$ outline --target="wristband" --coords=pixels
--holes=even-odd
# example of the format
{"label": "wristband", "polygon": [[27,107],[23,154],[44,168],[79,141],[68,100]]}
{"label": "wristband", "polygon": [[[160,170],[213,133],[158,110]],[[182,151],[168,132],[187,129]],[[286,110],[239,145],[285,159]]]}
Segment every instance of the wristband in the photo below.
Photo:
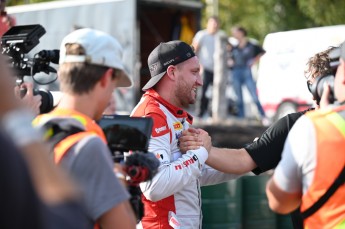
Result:
{"label": "wristband", "polygon": [[37,129],[33,128],[32,121],[35,117],[33,113],[26,109],[18,109],[7,112],[2,118],[1,123],[3,127],[7,134],[17,146],[23,146],[29,144],[33,142],[41,142],[43,139],[41,132]]}

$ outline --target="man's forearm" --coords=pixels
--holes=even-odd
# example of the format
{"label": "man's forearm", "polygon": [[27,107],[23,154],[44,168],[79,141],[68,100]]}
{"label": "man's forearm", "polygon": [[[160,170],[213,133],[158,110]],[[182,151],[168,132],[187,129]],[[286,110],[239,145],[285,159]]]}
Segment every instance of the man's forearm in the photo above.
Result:
{"label": "man's forearm", "polygon": [[205,163],[217,170],[227,173],[239,174],[243,174],[249,172],[258,166],[256,164],[245,149],[232,149],[220,148],[212,147],[211,151],[207,160]]}

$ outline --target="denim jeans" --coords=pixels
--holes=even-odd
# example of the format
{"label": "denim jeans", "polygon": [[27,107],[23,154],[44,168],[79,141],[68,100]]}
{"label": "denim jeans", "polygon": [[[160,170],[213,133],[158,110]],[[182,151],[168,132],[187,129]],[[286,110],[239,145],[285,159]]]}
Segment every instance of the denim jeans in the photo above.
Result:
{"label": "denim jeans", "polygon": [[207,112],[208,108],[209,100],[206,95],[206,92],[209,86],[213,84],[213,72],[206,70],[204,70],[203,75],[203,82],[201,98],[200,107],[198,116],[201,117]]}
{"label": "denim jeans", "polygon": [[265,115],[265,113],[260,103],[258,98],[256,84],[253,79],[251,71],[252,70],[248,67],[235,67],[232,71],[232,80],[234,91],[236,95],[237,99],[236,103],[238,108],[238,116],[239,118],[243,118],[245,117],[244,106],[242,90],[242,86],[245,85],[247,88],[254,102],[255,103],[260,114],[263,118]]}

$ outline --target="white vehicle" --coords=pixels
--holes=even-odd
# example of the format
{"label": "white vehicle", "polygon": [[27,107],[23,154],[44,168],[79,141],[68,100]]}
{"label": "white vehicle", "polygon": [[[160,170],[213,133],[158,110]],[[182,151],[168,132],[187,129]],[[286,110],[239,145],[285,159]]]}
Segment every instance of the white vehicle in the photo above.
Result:
{"label": "white vehicle", "polygon": [[287,114],[305,109],[312,105],[312,96],[307,88],[304,72],[308,59],[318,52],[325,50],[331,46],[339,46],[345,39],[345,25],[338,25],[334,26],[321,27],[297,30],[273,33],[267,35],[262,46],[267,51],[261,58],[258,71],[258,78],[257,85],[260,101],[268,117],[275,120]]}
{"label": "white vehicle", "polygon": [[[124,88],[116,90],[116,99],[117,111],[130,112],[141,96],[141,88],[150,78],[147,63],[147,58],[152,49],[161,42],[176,39],[182,39],[182,30],[186,31],[185,23],[188,23],[188,27],[193,34],[200,29],[200,21],[202,4],[200,0],[181,0],[177,1],[173,0],[62,0],[9,7],[6,8],[9,14],[13,15],[16,19],[18,25],[40,24],[45,28],[46,32],[40,39],[40,43],[30,52],[31,57],[36,53],[42,50],[51,50],[58,49],[63,38],[65,36],[73,30],[82,27],[88,27],[100,30],[108,33],[115,37],[120,42],[124,49],[124,58],[125,66],[133,79],[134,85],[131,89]],[[54,97],[58,97],[58,93],[54,93]],[[56,88],[48,88],[52,91]]]}

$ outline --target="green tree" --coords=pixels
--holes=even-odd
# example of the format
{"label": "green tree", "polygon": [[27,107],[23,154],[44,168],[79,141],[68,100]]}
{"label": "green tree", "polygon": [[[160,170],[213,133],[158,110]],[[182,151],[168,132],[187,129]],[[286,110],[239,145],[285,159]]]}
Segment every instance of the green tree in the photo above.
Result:
{"label": "green tree", "polygon": [[298,1],[299,7],[306,15],[307,15],[316,23],[324,26],[331,25],[344,24],[345,20],[345,16],[344,12],[345,6],[345,1],[341,0],[325,0],[321,1],[315,0],[300,0]]}
{"label": "green tree", "polygon": [[221,23],[221,28],[227,32],[230,36],[230,28],[235,25],[240,25],[244,27],[248,30],[249,36],[257,39],[262,42],[266,34],[274,32],[306,28],[321,25],[318,21],[313,20],[309,14],[304,13],[298,0],[219,0],[219,16]]}

